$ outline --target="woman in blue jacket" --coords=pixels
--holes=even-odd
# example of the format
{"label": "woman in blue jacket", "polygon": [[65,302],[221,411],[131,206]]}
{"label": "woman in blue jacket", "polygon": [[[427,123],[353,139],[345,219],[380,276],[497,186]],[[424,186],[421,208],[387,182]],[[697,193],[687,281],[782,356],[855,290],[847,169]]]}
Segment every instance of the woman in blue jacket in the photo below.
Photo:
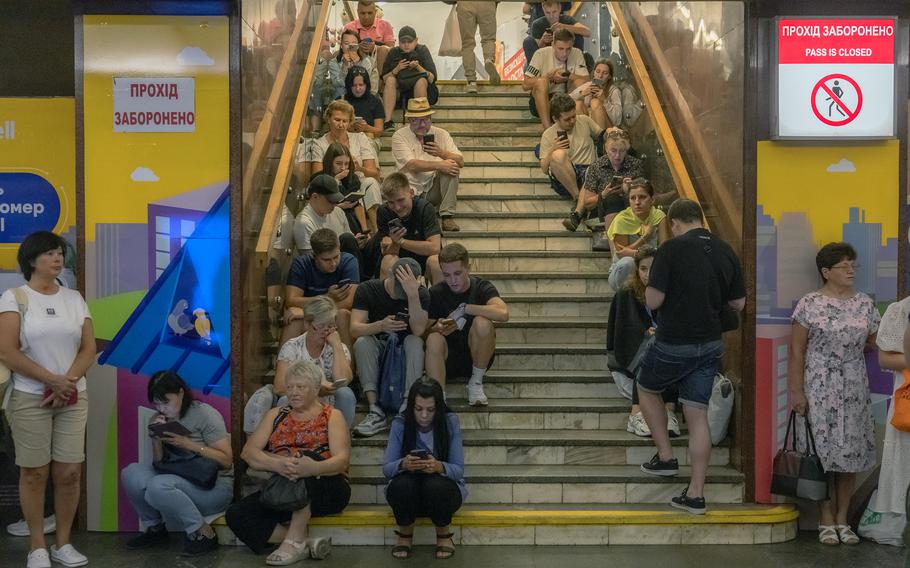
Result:
{"label": "woman in blue jacket", "polygon": [[389,483],[386,490],[386,498],[392,508],[398,525],[398,543],[392,550],[393,557],[403,559],[411,556],[414,524],[418,517],[429,517],[436,527],[437,543],[435,554],[437,559],[447,559],[455,554],[453,536],[449,527],[453,515],[459,509],[467,494],[464,478],[464,456],[460,426],[457,416],[447,408],[442,387],[435,379],[424,377],[415,382],[409,391],[407,406],[403,413],[393,420],[384,459],[383,472]]}

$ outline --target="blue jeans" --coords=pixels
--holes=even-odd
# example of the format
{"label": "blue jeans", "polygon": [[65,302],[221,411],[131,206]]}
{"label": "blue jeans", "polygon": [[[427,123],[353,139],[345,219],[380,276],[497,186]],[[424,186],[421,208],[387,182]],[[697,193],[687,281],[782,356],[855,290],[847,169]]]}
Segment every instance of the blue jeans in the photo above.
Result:
{"label": "blue jeans", "polygon": [[674,385],[678,387],[680,403],[692,407],[706,409],[712,393],[714,378],[719,368],[724,351],[722,339],[698,344],[670,344],[657,340],[645,354],[637,379],[639,389],[649,393],[660,394]]}
{"label": "blue jeans", "polygon": [[166,520],[178,521],[186,533],[190,534],[200,529],[203,525],[205,516],[225,511],[233,498],[233,478],[220,476],[212,489],[203,489],[177,475],[165,474],[158,474],[150,464],[131,463],[121,471],[121,481],[126,494],[139,516],[141,524],[144,528],[156,525]]}

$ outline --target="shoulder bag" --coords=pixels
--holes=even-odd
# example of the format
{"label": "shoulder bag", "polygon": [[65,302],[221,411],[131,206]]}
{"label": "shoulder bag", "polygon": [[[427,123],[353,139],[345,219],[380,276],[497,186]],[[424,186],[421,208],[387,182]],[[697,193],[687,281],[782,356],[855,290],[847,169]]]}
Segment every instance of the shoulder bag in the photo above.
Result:
{"label": "shoulder bag", "polygon": [[804,420],[806,432],[806,446],[805,451],[801,451],[796,448],[796,411],[791,411],[784,444],[775,457],[773,463],[773,471],[771,485],[771,493],[783,496],[806,499],[812,501],[823,501],[828,499],[828,476],[816,451],[815,443],[808,420]]}
{"label": "shoulder bag", "polygon": [[176,475],[204,489],[211,489],[215,486],[220,466],[215,460],[201,456],[192,452],[178,452],[167,449],[162,460],[153,462],[153,468],[159,474],[169,474]]}
{"label": "shoulder bag", "polygon": [[[8,398],[12,391],[12,371],[8,366],[0,362],[0,402],[0,409],[5,409],[8,403]],[[20,338],[23,337],[22,330],[24,325],[25,315],[28,309],[28,295],[22,287],[13,288],[14,295],[20,316]]]}
{"label": "shoulder bag", "polygon": [[[304,479],[292,480],[274,472],[264,485],[260,495],[260,503],[270,509],[283,512],[291,512],[299,510],[307,506],[310,500]],[[276,430],[279,425],[290,413],[290,407],[285,407],[280,410],[273,423],[272,433]],[[316,461],[323,461],[322,455],[311,452],[303,452],[304,455]]]}

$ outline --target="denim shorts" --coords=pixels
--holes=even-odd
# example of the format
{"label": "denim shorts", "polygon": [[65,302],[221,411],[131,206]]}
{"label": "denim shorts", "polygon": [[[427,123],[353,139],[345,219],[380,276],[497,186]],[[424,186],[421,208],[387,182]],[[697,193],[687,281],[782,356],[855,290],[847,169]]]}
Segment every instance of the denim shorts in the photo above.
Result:
{"label": "denim shorts", "polygon": [[[564,196],[571,196],[571,194],[555,176],[549,172],[549,176],[551,187],[557,194]],[[584,182],[586,173],[589,165],[578,165],[574,165],[577,188],[580,190]]]}
{"label": "denim shorts", "polygon": [[643,391],[656,394],[662,393],[670,387],[676,385],[679,391],[679,400],[682,404],[697,408],[706,408],[712,393],[714,378],[720,366],[724,351],[722,339],[699,344],[672,344],[656,341],[644,356],[638,375],[638,387]]}

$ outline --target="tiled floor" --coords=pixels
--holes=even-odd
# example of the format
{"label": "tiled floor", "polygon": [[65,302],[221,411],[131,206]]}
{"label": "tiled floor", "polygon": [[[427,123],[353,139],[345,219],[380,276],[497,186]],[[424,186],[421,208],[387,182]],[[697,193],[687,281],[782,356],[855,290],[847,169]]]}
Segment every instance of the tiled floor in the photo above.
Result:
{"label": "tiled floor", "polygon": [[[735,566],[739,568],[762,568],[779,566],[787,568],[818,567],[871,567],[894,568],[910,565],[910,559],[906,550],[867,543],[854,547],[825,547],[817,543],[812,533],[802,533],[797,540],[785,544],[754,546],[658,546],[494,547],[460,547],[454,558],[440,565],[449,568],[468,566],[472,568],[544,568],[558,566],[562,568],[616,566],[660,566],[709,568],[719,566]],[[173,548],[129,553],[122,547],[127,535],[94,534],[78,536],[75,544],[90,557],[90,568],[159,568],[163,567],[188,568],[234,568],[264,565],[264,558],[254,556],[245,548],[223,547],[211,555],[197,559],[184,559],[178,556],[178,536],[173,536]],[[319,567],[361,567],[374,568],[407,566],[389,556],[388,548],[370,547],[336,547],[329,559],[318,563]],[[0,539],[0,567],[24,566],[27,541],[2,535]],[[432,559],[432,548],[424,546],[415,548],[415,555],[408,565],[421,566]],[[315,565],[310,561],[297,566]]]}

